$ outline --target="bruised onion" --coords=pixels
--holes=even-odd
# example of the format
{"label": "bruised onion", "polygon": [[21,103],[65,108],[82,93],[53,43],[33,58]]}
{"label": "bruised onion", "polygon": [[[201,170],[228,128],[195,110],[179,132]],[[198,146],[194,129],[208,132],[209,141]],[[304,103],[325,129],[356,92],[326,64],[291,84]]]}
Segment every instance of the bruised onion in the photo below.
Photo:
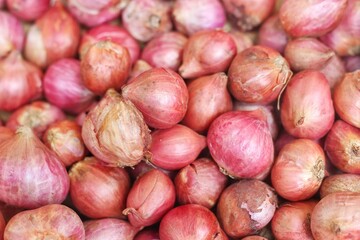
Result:
{"label": "bruised onion", "polygon": [[25,33],[23,27],[21,23],[17,18],[10,14],[4,11],[0,11],[0,29],[1,27],[0,36],[0,58],[4,57],[5,56],[12,51],[16,50],[20,52],[23,48],[23,46],[25,38]]}
{"label": "bruised onion", "polygon": [[0,126],[0,144],[6,140],[10,138],[14,135],[14,131],[9,128],[2,126]]}
{"label": "bruised onion", "polygon": [[42,71],[36,66],[30,63],[23,59],[20,52],[15,51],[11,53],[7,57],[0,61],[0,110],[12,111],[29,102],[29,101],[40,97],[42,93]]}
{"label": "bruised onion", "polygon": [[194,80],[188,84],[189,99],[187,111],[182,121],[183,124],[198,132],[203,132],[207,130],[213,120],[221,114],[231,110],[233,105],[232,100],[230,94],[227,89],[228,78],[225,73],[217,73],[210,75],[201,77]]}
{"label": "bruised onion", "polygon": [[118,93],[114,90],[110,89],[96,106],[89,112],[84,121],[82,128],[82,135],[85,145],[95,157],[113,166],[133,166],[140,162],[145,154],[148,152],[148,148],[151,142],[151,138],[148,127],[145,123],[142,115],[130,101],[125,99]]}
{"label": "bruised onion", "polygon": [[182,205],[189,204],[197,204],[201,205],[210,209],[216,204],[219,197],[221,193],[227,184],[227,177],[219,171],[219,169],[216,163],[210,159],[206,158],[200,158],[180,170],[175,179],[174,182],[176,190],[176,194],[178,202]]}
{"label": "bruised onion", "polygon": [[188,92],[184,80],[175,72],[169,69],[161,68],[154,68],[144,72],[123,87],[122,92],[122,96],[126,99],[128,99],[140,110],[144,117],[146,123],[151,127],[161,129],[168,128],[173,126],[182,120],[186,112],[188,103]]}
{"label": "bruised onion", "polygon": [[258,37],[258,44],[261,45],[272,48],[280,53],[283,53],[286,45],[289,39],[288,35],[287,34],[283,28],[280,22],[278,15],[277,14],[268,18],[261,26],[259,30]]}
{"label": "bruised onion", "polygon": [[257,103],[266,104],[275,100],[286,85],[292,75],[287,62],[278,52],[270,48],[262,46],[253,46],[239,53],[232,62],[228,72],[229,78],[229,88],[231,93],[237,100],[252,103]]}
{"label": "bruised onion", "polygon": [[206,138],[203,136],[198,134],[191,129],[185,126],[179,124],[167,129],[156,130],[151,133],[152,141],[150,149],[151,155],[148,160],[156,166],[164,169],[171,170],[177,170],[182,168],[186,166],[195,160],[203,149],[206,147]]}
{"label": "bruised onion", "polygon": [[65,198],[69,189],[69,178],[65,168],[56,155],[51,151],[37,138],[29,127],[24,126],[19,128],[14,136],[0,144],[0,168],[2,173],[0,175],[0,200],[10,205],[25,208],[36,208],[53,203],[61,203]]}
{"label": "bruised onion", "polygon": [[169,177],[159,170],[154,169],[146,173],[138,178],[133,185],[127,197],[126,208],[122,213],[127,216],[132,226],[139,227],[150,226],[161,220],[162,217],[174,206],[176,197],[174,184]]}
{"label": "bruised onion", "polygon": [[223,191],[218,202],[217,209],[217,216],[222,227],[229,237],[238,238],[253,234],[267,225],[271,220],[277,206],[277,197],[271,187],[259,180],[242,180],[231,185]]}
{"label": "bruised onion", "polygon": [[119,218],[124,218],[121,212],[125,209],[126,199],[130,189],[130,178],[125,169],[107,166],[104,163],[93,157],[89,157],[73,165],[69,172],[70,180],[70,195],[75,208],[88,217],[93,218],[104,218],[108,217]]}
{"label": "bruised onion", "polygon": [[57,204],[51,204],[32,210],[22,211],[10,219],[5,229],[4,236],[5,240],[15,239],[19,240],[32,239],[60,239],[83,240],[85,239],[85,232],[83,224],[79,216],[71,209],[63,205]]}
{"label": "bruised onion", "polygon": [[231,111],[221,115],[214,120],[210,126],[207,136],[207,142],[211,155],[220,168],[223,173],[235,178],[262,178],[272,165],[274,158],[274,148],[271,134],[262,114],[256,111]]}
{"label": "bruised onion", "polygon": [[321,186],[320,191],[320,197],[323,198],[330,194],[340,192],[355,192],[360,193],[360,176],[356,174],[335,174],[325,178]]}
{"label": "bruised onion", "polygon": [[6,0],[6,4],[8,9],[12,14],[21,19],[27,21],[31,21],[35,20],[41,16],[50,6],[50,0]]}
{"label": "bruised onion", "polygon": [[296,74],[290,81],[283,95],[281,107],[280,109],[281,121],[286,131],[292,135],[299,138],[319,139],[324,136],[330,129],[334,121],[334,110],[329,83],[326,78],[321,72],[309,70],[305,70]]}
{"label": "bruised onion", "polygon": [[107,40],[97,42],[92,45],[82,58],[80,68],[81,76],[86,87],[97,95],[103,95],[108,89],[113,88],[119,91],[125,83],[131,69],[131,59],[128,50],[124,47]]}
{"label": "bruised onion", "polygon": [[195,78],[219,72],[226,71],[237,52],[236,44],[230,34],[220,30],[205,30],[196,33],[190,37],[184,48],[183,55],[183,62],[179,69],[180,75],[184,78]]}
{"label": "bruised onion", "polygon": [[271,182],[277,193],[284,198],[291,201],[297,201],[309,199],[311,197],[318,191],[325,175],[325,155],[323,150],[320,145],[311,140],[305,139],[297,139],[285,145],[281,150],[276,159],[271,171]]}

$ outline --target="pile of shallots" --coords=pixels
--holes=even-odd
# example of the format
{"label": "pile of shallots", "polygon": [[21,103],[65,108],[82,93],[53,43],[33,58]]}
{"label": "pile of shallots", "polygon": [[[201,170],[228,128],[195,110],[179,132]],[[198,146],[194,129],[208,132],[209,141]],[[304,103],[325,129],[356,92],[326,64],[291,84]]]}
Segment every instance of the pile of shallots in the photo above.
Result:
{"label": "pile of shallots", "polygon": [[56,239],[71,240],[300,240],[360,239],[360,0],[35,0],[0,0],[0,240]]}

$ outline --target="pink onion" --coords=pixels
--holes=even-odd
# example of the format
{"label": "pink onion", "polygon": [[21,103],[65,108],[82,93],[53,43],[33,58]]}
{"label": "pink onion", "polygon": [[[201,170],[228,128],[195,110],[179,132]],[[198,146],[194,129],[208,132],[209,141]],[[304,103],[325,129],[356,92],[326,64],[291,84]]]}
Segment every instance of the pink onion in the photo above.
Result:
{"label": "pink onion", "polygon": [[329,84],[325,76],[318,71],[306,70],[295,75],[290,81],[283,95],[280,111],[282,124],[287,132],[296,137],[301,138],[318,139],[324,136],[330,129],[334,121],[334,111]]}
{"label": "pink onion", "polygon": [[267,173],[273,162],[274,158],[274,148],[271,134],[262,114],[256,111],[231,111],[221,115],[212,122],[208,131],[207,140],[208,145],[211,155],[220,168],[223,173],[235,178],[263,178],[265,173]]}
{"label": "pink onion", "polygon": [[50,5],[50,0],[6,0],[6,4],[9,11],[15,16],[25,21],[31,21],[35,20],[41,16],[44,12],[46,12]]}
{"label": "pink onion", "polygon": [[0,11],[0,30],[1,28],[0,35],[0,58],[4,57],[5,56],[12,51],[15,50],[21,51],[23,48],[25,37],[25,35],[23,27],[21,23],[17,18],[10,14],[4,11]]}
{"label": "pink onion", "polygon": [[285,131],[282,131],[276,139],[275,142],[274,146],[275,148],[275,155],[279,155],[278,154],[283,147],[287,144],[291,142],[292,140],[296,139],[296,138]]}
{"label": "pink onion", "polygon": [[343,16],[344,15],[348,0],[316,0],[312,1],[304,0],[286,0],[282,5],[279,12],[279,17],[282,24],[287,33],[294,37],[301,37],[310,36],[314,37],[321,36],[335,28],[338,24]]}
{"label": "pink onion", "polygon": [[30,63],[23,59],[20,52],[14,51],[5,58],[0,61],[0,110],[12,111],[29,102],[30,101],[40,97],[42,93],[42,71],[36,66]]}
{"label": "pink onion", "polygon": [[179,69],[180,75],[184,78],[195,78],[219,72],[226,71],[237,52],[236,44],[230,34],[219,30],[207,30],[198,32],[190,37],[184,48],[183,57],[183,62]]}
{"label": "pink onion", "polygon": [[247,236],[247,237],[240,239],[243,240],[267,240],[269,239],[259,236]]}
{"label": "pink onion", "polygon": [[288,35],[287,34],[283,28],[280,22],[278,15],[274,15],[270,17],[269,17],[260,27],[258,35],[258,44],[261,45],[272,48],[280,53],[283,53],[286,45],[289,39]]}
{"label": "pink onion", "polygon": [[14,131],[9,128],[2,126],[0,126],[0,144],[6,140],[10,138],[14,135]]}
{"label": "pink onion", "polygon": [[231,110],[233,105],[232,100],[230,94],[227,89],[228,78],[225,73],[216,73],[211,75],[201,77],[191,81],[188,85],[189,99],[187,111],[183,119],[182,123],[195,131],[199,132],[203,132],[207,130],[213,120],[221,114]]}
{"label": "pink onion", "polygon": [[33,210],[29,210],[21,212],[14,216],[8,223],[5,229],[4,240],[11,239],[23,240],[28,239],[62,239],[81,240],[85,239],[85,232],[83,224],[79,216],[71,209],[63,205],[55,204],[51,204]]}
{"label": "pink onion", "polygon": [[145,123],[142,115],[130,101],[123,99],[121,95],[111,88],[96,106],[89,112],[84,121],[82,128],[82,135],[85,145],[95,157],[113,166],[134,166],[142,160],[144,155],[148,153],[148,148],[151,142],[151,138],[148,127]]}
{"label": "pink onion", "polygon": [[173,126],[182,120],[186,112],[188,103],[188,92],[184,80],[175,72],[169,69],[159,68],[153,68],[139,75],[129,83],[122,88],[122,96],[126,99],[128,99],[133,102],[135,106],[139,109],[144,116],[145,121],[150,127],[162,129],[169,128]]}
{"label": "pink onion", "polygon": [[134,239],[132,240],[160,240],[158,230],[152,229],[145,229],[141,231],[134,237]]}
{"label": "pink onion", "polygon": [[44,77],[44,89],[45,95],[48,101],[58,107],[68,112],[77,114],[85,110],[93,103],[95,95],[85,87],[80,74],[80,63],[78,60],[69,58],[63,58],[50,65],[47,70]]}
{"label": "pink onion", "polygon": [[325,178],[321,186],[320,191],[320,197],[323,198],[330,194],[334,193],[343,192],[353,192],[360,193],[360,175],[354,174],[335,174]]}
{"label": "pink onion", "polygon": [[141,59],[138,59],[134,64],[130,73],[130,76],[128,80],[127,81],[128,85],[131,82],[138,76],[142,73],[153,68],[150,64],[145,61]]}
{"label": "pink onion", "polygon": [[[177,173],[176,171],[172,170],[166,170],[162,168],[157,167],[149,162],[144,161],[140,161],[137,165],[127,170],[129,170],[130,177],[134,180],[135,180],[147,172],[152,170],[155,169],[159,170],[165,174],[173,180],[175,177]],[[1,127],[0,129],[1,131]]]}
{"label": "pink onion", "polygon": [[330,59],[319,71],[325,75],[326,79],[327,79],[331,89],[333,92],[334,87],[342,80],[346,72],[344,64],[342,60],[336,55],[330,58]]}
{"label": "pink onion", "polygon": [[254,40],[251,32],[243,32],[232,29],[229,33],[232,37],[236,45],[237,51],[237,53],[239,53],[248,48],[254,45]]}
{"label": "pink onion", "polygon": [[229,237],[238,238],[253,234],[267,225],[271,220],[277,206],[277,198],[271,187],[259,180],[242,180],[231,185],[223,191],[218,202],[217,209],[217,216],[222,227]]}
{"label": "pink onion", "polygon": [[347,57],[343,58],[344,64],[345,64],[345,68],[347,72],[352,72],[358,70],[360,70],[360,56],[349,56],[351,57]]}
{"label": "pink onion", "polygon": [[174,207],[176,197],[174,185],[170,178],[159,170],[154,169],[141,176],[136,180],[129,193],[126,204],[126,208],[122,213],[127,216],[132,226],[139,227],[150,226],[161,220],[161,219],[168,211]]}
{"label": "pink onion", "polygon": [[191,35],[199,31],[206,30],[221,28],[225,25],[226,20],[226,16],[225,11],[223,6],[219,0],[176,0],[174,4],[172,12],[174,19],[175,26],[178,31],[188,35]]}
{"label": "pink onion", "polygon": [[5,0],[0,0],[0,9],[3,8]]}
{"label": "pink onion", "polygon": [[51,151],[37,138],[29,127],[23,126],[18,129],[15,135],[4,142],[0,146],[0,167],[1,171],[0,178],[0,200],[11,205],[23,208],[36,208],[53,203],[61,203],[65,198],[69,189],[69,178],[65,168],[56,155]]}
{"label": "pink onion", "polygon": [[130,33],[135,39],[145,42],[150,40],[157,35],[161,33],[170,31],[172,29],[171,14],[171,3],[167,1],[163,0],[132,0],[126,7],[122,14],[122,22],[124,26]]}

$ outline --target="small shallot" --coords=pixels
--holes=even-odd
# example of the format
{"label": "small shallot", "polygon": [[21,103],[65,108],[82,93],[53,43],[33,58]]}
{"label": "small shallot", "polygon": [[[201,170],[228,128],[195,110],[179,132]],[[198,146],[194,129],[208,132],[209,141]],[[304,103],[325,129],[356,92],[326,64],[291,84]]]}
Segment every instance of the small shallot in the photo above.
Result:
{"label": "small shallot", "polygon": [[286,45],[289,39],[289,37],[283,28],[280,22],[278,15],[274,15],[270,17],[261,25],[261,26],[259,30],[258,37],[258,44],[261,45],[269,47],[279,52],[279,53],[283,53]]}

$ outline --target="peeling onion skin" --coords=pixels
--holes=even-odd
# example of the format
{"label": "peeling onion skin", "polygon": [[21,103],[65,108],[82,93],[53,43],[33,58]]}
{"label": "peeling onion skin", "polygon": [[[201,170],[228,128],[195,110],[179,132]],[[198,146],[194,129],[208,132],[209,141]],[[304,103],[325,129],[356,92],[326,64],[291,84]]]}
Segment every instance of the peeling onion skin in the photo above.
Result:
{"label": "peeling onion skin", "polygon": [[332,175],[324,179],[320,189],[320,197],[323,198],[330,194],[334,193],[343,192],[351,192],[360,193],[360,176],[356,174],[335,174],[337,175]]}
{"label": "peeling onion skin", "polygon": [[313,236],[315,240],[336,239],[359,239],[360,233],[360,211],[359,207],[360,203],[360,193],[344,192],[330,194],[322,199],[321,199],[314,209],[311,216],[311,228]]}
{"label": "peeling onion skin", "polygon": [[148,149],[151,142],[150,130],[145,123],[142,115],[130,101],[125,99],[113,89],[109,89],[105,95],[100,101],[86,116],[82,128],[82,135],[85,145],[95,157],[113,166],[123,167],[126,166],[134,166],[139,163],[148,152]]}
{"label": "peeling onion skin", "polygon": [[266,226],[271,221],[277,206],[277,197],[272,188],[262,181],[256,180],[242,180],[232,184],[223,191],[218,202],[217,209],[217,216],[222,227],[229,237],[236,238],[244,237],[251,234],[255,234],[259,230]]}
{"label": "peeling onion skin", "polygon": [[10,240],[14,239],[19,240],[52,239],[62,239],[81,240],[85,240],[85,232],[83,224],[79,216],[71,209],[63,205],[57,204],[51,204],[32,210],[22,211],[10,219],[5,229],[4,240]]}

